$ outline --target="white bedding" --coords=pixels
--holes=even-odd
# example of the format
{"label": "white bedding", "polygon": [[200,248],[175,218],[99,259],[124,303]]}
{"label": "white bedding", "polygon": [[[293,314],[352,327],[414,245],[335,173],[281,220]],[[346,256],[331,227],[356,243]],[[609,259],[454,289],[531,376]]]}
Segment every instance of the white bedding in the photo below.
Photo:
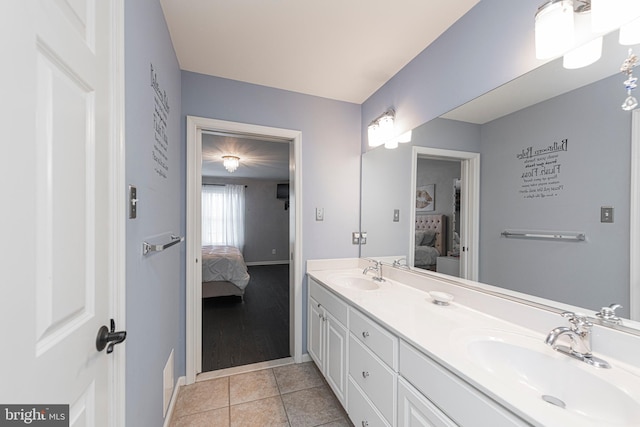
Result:
{"label": "white bedding", "polygon": [[237,248],[230,246],[202,246],[202,282],[228,281],[242,289],[246,287],[250,279],[244,259],[241,252]]}
{"label": "white bedding", "polygon": [[434,247],[430,246],[417,246],[415,249],[415,253],[414,266],[428,266],[436,264],[437,258],[440,254],[438,250]]}

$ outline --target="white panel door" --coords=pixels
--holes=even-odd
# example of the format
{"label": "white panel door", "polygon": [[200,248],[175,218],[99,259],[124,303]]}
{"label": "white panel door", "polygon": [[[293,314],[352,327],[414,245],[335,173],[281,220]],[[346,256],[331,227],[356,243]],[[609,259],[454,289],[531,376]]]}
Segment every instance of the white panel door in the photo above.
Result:
{"label": "white panel door", "polygon": [[0,257],[2,264],[2,285],[0,309],[3,326],[3,350],[0,356],[0,373],[4,386],[0,388],[0,403],[5,404],[70,404],[70,426],[100,426],[112,424],[111,378],[114,356],[96,350],[96,336],[101,325],[109,323],[114,259],[114,163],[114,136],[113,67],[114,1],[94,0],[7,0],[0,4],[1,47],[4,60],[0,77],[2,132],[1,194],[5,202],[0,219],[4,236]]}

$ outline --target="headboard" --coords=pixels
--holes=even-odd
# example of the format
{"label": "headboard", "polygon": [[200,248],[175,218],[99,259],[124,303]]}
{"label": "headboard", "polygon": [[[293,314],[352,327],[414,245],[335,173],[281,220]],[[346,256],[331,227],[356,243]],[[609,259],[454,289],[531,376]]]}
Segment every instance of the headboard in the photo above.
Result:
{"label": "headboard", "polygon": [[447,250],[446,242],[447,232],[447,216],[442,214],[416,214],[415,230],[434,230],[436,233],[436,241],[434,246],[442,256],[447,256]]}

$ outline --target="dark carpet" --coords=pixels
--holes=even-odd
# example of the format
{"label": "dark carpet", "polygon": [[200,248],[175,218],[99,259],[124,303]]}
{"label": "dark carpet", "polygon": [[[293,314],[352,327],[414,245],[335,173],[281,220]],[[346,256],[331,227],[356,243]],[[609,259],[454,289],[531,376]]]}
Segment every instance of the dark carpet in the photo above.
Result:
{"label": "dark carpet", "polygon": [[244,301],[234,296],[203,299],[202,314],[203,325],[202,330],[202,367],[204,372],[282,358],[290,356],[289,349],[289,266],[285,265],[249,266],[250,282],[245,290]]}

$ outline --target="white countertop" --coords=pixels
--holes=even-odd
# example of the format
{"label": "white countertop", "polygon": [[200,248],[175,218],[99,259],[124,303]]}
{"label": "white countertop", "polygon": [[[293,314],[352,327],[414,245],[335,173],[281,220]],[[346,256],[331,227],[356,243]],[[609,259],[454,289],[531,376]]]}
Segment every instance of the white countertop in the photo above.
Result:
{"label": "white countertop", "polygon": [[[388,278],[375,290],[360,290],[339,286],[331,277],[339,273],[361,275],[363,263],[342,262],[331,264],[308,264],[308,274],[351,305],[359,309],[478,389],[532,424],[543,426],[625,426],[640,425],[640,369],[599,353],[594,346],[594,355],[607,360],[613,369],[599,369],[559,353],[543,343],[546,335],[554,326],[567,326],[567,321],[558,316],[552,327],[547,327],[550,321],[546,318],[539,320],[545,329],[535,330],[504,320],[472,307],[473,292],[434,278],[421,277],[417,279],[405,276],[415,283],[410,286]],[[580,393],[581,405],[585,405],[585,399],[589,399],[592,416],[588,417],[552,405],[542,400],[543,390],[516,384],[517,379],[489,372],[485,363],[470,355],[469,343],[488,337],[493,340],[534,348],[546,356],[556,359],[570,369],[587,371],[590,384],[583,386],[595,388],[585,393]],[[443,291],[454,295],[454,301],[448,306],[435,305],[427,290]],[[610,384],[623,391],[623,399],[610,400]],[[505,300],[485,304],[490,310],[497,304],[516,304]],[[570,405],[572,400],[571,392],[564,396],[557,396]],[[395,269],[392,275],[403,277],[401,270]],[[500,307],[505,311],[518,310],[518,307]],[[478,295],[478,302],[487,296]],[[420,286],[416,287],[415,280],[421,281]],[[575,388],[575,383],[566,385]],[[603,410],[594,409],[601,405]]]}

